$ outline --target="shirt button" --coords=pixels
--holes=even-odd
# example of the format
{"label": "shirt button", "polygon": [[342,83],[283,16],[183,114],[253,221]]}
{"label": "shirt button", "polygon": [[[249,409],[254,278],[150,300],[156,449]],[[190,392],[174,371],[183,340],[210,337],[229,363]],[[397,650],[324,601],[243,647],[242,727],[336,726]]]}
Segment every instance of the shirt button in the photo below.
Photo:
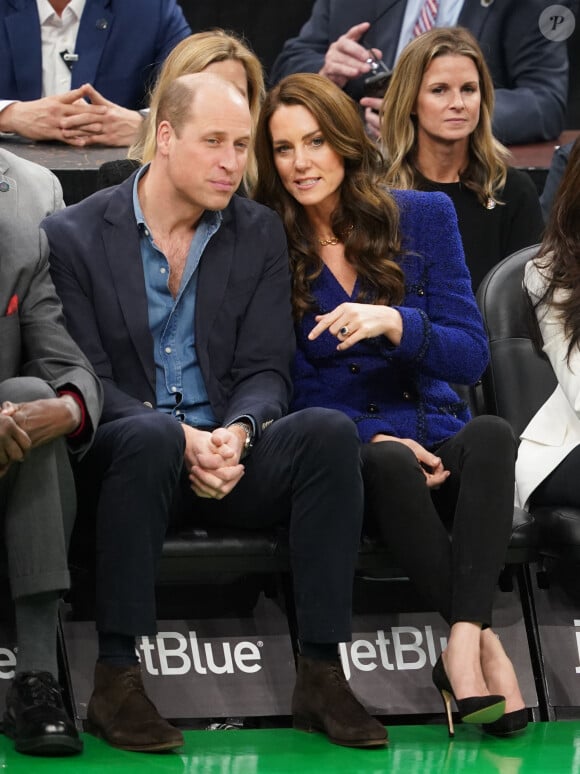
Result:
{"label": "shirt button", "polygon": [[170,354],[171,354],[172,350],[173,349],[169,346],[165,347],[165,353]]}
{"label": "shirt button", "polygon": [[370,414],[378,413],[379,409],[377,405],[373,403],[372,403],[368,405],[367,410]]}
{"label": "shirt button", "polygon": [[351,363],[349,366],[349,370],[351,374],[356,374],[360,373],[360,365],[356,363]]}
{"label": "shirt button", "polygon": [[172,393],[178,392],[177,391],[177,387],[175,386],[171,386],[171,388],[170,388]]}
{"label": "shirt button", "polygon": [[423,290],[422,288],[418,290],[418,295],[420,296],[424,296],[425,294],[424,288]]}
{"label": "shirt button", "polygon": [[166,268],[165,267],[161,267],[160,269],[160,273],[163,274],[167,273],[166,272]]}
{"label": "shirt button", "polygon": [[411,399],[411,395],[408,391],[404,391],[406,392],[403,392],[403,399],[408,401],[409,400]]}
{"label": "shirt button", "polygon": [[144,229],[144,232],[145,236],[149,237],[150,235],[150,233],[148,229]]}
{"label": "shirt button", "polygon": [[144,401],[143,405],[146,407],[150,408],[154,408],[153,407],[152,403],[148,401]]}

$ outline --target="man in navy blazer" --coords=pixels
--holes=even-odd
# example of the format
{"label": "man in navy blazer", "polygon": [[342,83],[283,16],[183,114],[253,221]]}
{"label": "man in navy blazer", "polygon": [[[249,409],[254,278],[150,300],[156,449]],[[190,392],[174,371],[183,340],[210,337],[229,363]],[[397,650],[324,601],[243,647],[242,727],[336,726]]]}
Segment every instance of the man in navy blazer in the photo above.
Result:
{"label": "man in navy blazer", "polygon": [[[55,139],[81,146],[89,144],[128,145],[133,141],[142,120],[137,110],[146,107],[145,96],[159,66],[174,46],[192,32],[176,0],[0,0],[0,131],[15,132],[32,139]],[[45,92],[47,67],[60,76],[56,82],[68,81],[65,93]],[[68,49],[61,41],[67,41],[67,25],[79,30]],[[2,108],[10,100],[16,101]]]}
{"label": "man in navy blazer", "polygon": [[[490,70],[496,91],[496,102],[493,120],[494,133],[503,143],[516,144],[556,138],[563,129],[568,87],[568,60],[565,39],[566,30],[573,31],[573,16],[560,16],[552,22],[544,17],[540,30],[540,16],[552,4],[546,0],[465,0],[461,3],[439,0],[439,26],[445,26],[446,20],[456,18],[455,23],[470,30],[479,42]],[[286,75],[297,72],[319,72],[335,81],[357,100],[363,97],[365,80],[370,72],[369,49],[374,49],[389,69],[393,68],[400,45],[409,41],[400,40],[405,25],[407,6],[415,6],[415,19],[423,4],[422,0],[360,0],[354,3],[349,0],[316,0],[311,17],[302,28],[298,36],[287,41],[272,68],[272,81],[276,82]],[[381,104],[379,100],[366,97],[361,104],[367,108],[365,117],[371,128],[378,129],[378,116],[370,112]],[[578,0],[562,0],[559,4],[576,13]],[[562,27],[560,39],[551,39],[558,30],[558,23]]]}
{"label": "man in navy blazer", "polygon": [[[338,660],[338,642],[350,639],[352,582],[362,520],[363,498],[358,441],[354,423],[339,412],[316,408],[286,415],[291,388],[290,367],[295,345],[290,306],[290,274],[284,228],[275,212],[234,194],[242,178],[252,133],[247,99],[227,81],[205,73],[183,76],[166,87],[160,98],[155,159],[116,188],[109,188],[43,221],[51,249],[51,269],[70,330],[102,379],[105,393],[103,418],[92,447],[78,473],[97,493],[97,627],[100,641],[94,691],[88,707],[89,728],[116,746],[136,750],[166,750],[181,744],[181,733],[162,720],[144,694],[135,653],[135,636],[155,633],[154,573],[172,507],[179,517],[252,529],[283,522],[288,524],[301,653],[293,706],[295,723],[325,731],[335,743],[351,746],[383,746],[387,731],[365,711],[351,693]],[[80,489],[81,512],[90,500]]]}

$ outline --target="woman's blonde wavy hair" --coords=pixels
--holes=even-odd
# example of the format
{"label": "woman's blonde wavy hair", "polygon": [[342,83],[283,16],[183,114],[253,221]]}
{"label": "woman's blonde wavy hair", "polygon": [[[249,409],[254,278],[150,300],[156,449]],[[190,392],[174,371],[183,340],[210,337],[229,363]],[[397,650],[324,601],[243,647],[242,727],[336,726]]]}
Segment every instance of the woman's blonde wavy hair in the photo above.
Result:
{"label": "woman's blonde wavy hair", "polygon": [[481,100],[479,123],[469,139],[469,158],[467,168],[460,171],[460,179],[463,184],[474,191],[484,206],[490,198],[498,202],[506,180],[508,150],[493,137],[491,121],[494,104],[494,89],[490,73],[478,43],[469,31],[461,27],[435,28],[417,37],[405,47],[396,65],[381,107],[381,141],[387,169],[386,183],[395,188],[411,189],[421,187],[418,183],[419,176],[415,163],[417,148],[417,120],[414,114],[417,99],[424,73],[435,58],[446,55],[466,56],[473,61],[478,71]]}
{"label": "woman's blonde wavy hair", "polygon": [[[248,98],[253,127],[257,122],[260,109],[265,93],[263,71],[260,61],[245,42],[234,33],[217,28],[212,30],[192,34],[179,43],[169,54],[160,71],[158,78],[149,95],[149,115],[144,121],[140,137],[129,149],[127,156],[144,164],[152,160],[156,149],[156,131],[159,94],[163,93],[165,85],[182,75],[201,72],[213,63],[232,60],[240,62],[245,69],[248,87]],[[252,185],[256,178],[256,164],[254,155],[252,150],[249,154],[245,177],[246,185]]]}

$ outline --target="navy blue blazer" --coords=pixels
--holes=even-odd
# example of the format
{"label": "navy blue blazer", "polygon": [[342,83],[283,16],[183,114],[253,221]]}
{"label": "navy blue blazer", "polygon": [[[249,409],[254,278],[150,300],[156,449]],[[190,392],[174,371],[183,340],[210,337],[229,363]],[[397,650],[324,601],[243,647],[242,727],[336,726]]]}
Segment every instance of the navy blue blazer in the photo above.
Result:
{"label": "navy blue blazer", "polygon": [[[539,15],[550,4],[545,0],[465,0],[457,23],[469,29],[478,40],[490,69],[496,90],[496,104],[493,120],[494,132],[499,139],[508,144],[547,140],[557,137],[563,129],[568,87],[568,60],[565,42],[553,42],[544,37],[538,26]],[[272,68],[272,82],[276,82],[284,76],[296,72],[317,72],[322,68],[328,47],[351,27],[366,20],[372,24],[363,41],[364,46],[380,48],[387,66],[393,67],[407,0],[316,0],[311,17],[302,28],[298,36],[287,41]],[[356,101],[363,96],[363,77],[347,83],[346,90]],[[561,0],[561,4],[576,10],[578,0]]]}
{"label": "navy blue blazer", "polygon": [[[223,214],[223,222],[206,247],[200,263],[195,317],[196,347],[210,402],[219,424],[224,425],[243,415],[251,415],[256,421],[258,432],[287,411],[291,388],[290,370],[295,347],[291,310],[289,265],[285,234],[279,217],[268,208],[235,195]],[[105,189],[45,219],[42,224],[50,244],[51,275],[63,304],[68,328],[103,382],[105,396],[102,423],[155,408],[155,367],[138,230],[132,204],[133,175],[120,185]]]}
{"label": "navy blue blazer", "polygon": [[[89,82],[108,99],[126,108],[137,109],[145,106],[145,96],[159,66],[174,46],[192,32],[175,0],[87,0],[81,19],[75,51],[80,56],[72,71],[71,87],[75,88]],[[40,98],[42,94],[42,62],[40,28],[36,0],[0,0],[0,99],[31,100]]]}
{"label": "navy blue blazer", "polygon": [[384,336],[363,340],[343,352],[336,349],[336,338],[326,331],[313,342],[307,338],[315,323],[315,314],[331,311],[342,303],[356,301],[361,289],[358,280],[350,297],[325,266],[310,288],[317,308],[307,313],[297,327],[298,348],[294,368],[294,396],[292,405],[295,410],[316,406],[341,410],[355,422],[362,442],[367,442],[378,433],[414,439],[427,448],[433,448],[459,431],[470,418],[469,409],[448,384],[473,384],[479,379],[488,362],[488,340],[471,287],[471,279],[466,265],[454,207],[446,194],[406,191],[391,191],[400,211],[401,251],[398,261],[405,274],[405,298],[396,308],[402,317],[403,329],[400,345],[392,346]]}

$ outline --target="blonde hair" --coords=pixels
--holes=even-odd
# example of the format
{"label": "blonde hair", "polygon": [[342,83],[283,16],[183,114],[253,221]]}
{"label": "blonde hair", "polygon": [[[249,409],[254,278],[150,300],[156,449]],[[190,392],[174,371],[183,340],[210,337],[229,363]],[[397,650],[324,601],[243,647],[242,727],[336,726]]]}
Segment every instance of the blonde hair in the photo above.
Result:
{"label": "blonde hair", "polygon": [[[162,67],[157,80],[149,95],[149,116],[144,120],[140,138],[129,148],[128,157],[137,160],[143,164],[149,162],[155,154],[156,140],[157,115],[159,107],[159,95],[164,92],[167,84],[182,75],[201,72],[213,63],[232,60],[242,64],[246,73],[248,89],[248,98],[253,127],[257,122],[259,113],[265,94],[264,78],[261,63],[245,42],[234,33],[218,29],[193,34],[181,41],[169,54]],[[252,150],[249,154],[245,177],[247,184],[253,184],[256,178],[256,164],[254,155]]]}
{"label": "blonde hair", "polygon": [[472,60],[478,72],[481,97],[479,124],[469,138],[468,167],[460,172],[461,182],[476,193],[481,203],[485,205],[490,198],[497,200],[506,182],[508,150],[493,137],[491,122],[494,104],[494,90],[490,73],[479,45],[469,31],[461,27],[447,28],[435,28],[417,37],[405,47],[396,65],[381,107],[381,141],[387,169],[386,182],[392,187],[409,189],[418,187],[418,173],[415,163],[417,147],[417,120],[414,114],[417,98],[425,71],[436,57],[447,55],[465,56]]}

